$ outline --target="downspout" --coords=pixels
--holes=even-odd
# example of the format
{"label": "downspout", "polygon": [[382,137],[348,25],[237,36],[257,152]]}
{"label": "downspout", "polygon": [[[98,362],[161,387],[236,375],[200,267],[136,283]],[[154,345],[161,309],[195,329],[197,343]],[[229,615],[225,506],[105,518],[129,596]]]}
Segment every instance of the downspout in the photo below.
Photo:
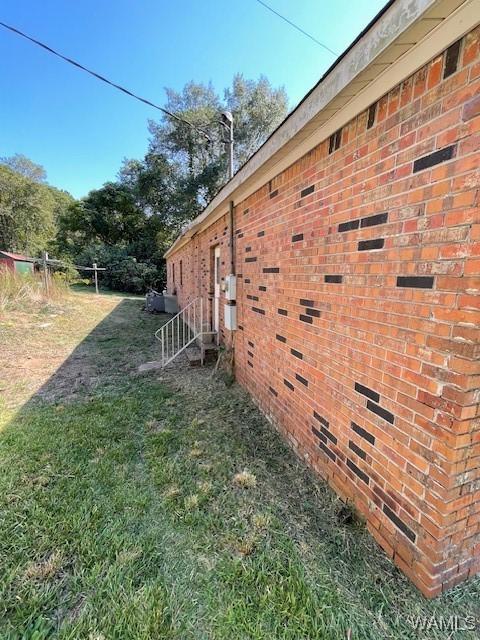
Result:
{"label": "downspout", "polygon": [[[229,206],[229,216],[230,238],[230,270],[231,280],[235,281],[235,290],[236,288],[236,279],[235,256],[235,243],[234,220],[234,201],[230,199]],[[231,331],[231,351],[230,366],[232,375],[234,376],[235,368],[235,338],[237,326],[236,327],[237,320],[236,311],[237,313],[236,305],[237,307],[236,295],[234,301],[230,301],[230,305],[234,307],[233,311],[235,312],[235,330]]]}
{"label": "downspout", "polygon": [[234,234],[234,203],[232,199],[229,203],[229,216],[230,238],[230,273],[235,276],[235,263]]}

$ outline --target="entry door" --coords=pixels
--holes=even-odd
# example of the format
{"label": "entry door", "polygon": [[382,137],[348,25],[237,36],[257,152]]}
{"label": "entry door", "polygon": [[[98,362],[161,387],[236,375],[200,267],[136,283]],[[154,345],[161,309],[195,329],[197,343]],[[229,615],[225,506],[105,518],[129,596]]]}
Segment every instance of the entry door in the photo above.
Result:
{"label": "entry door", "polygon": [[217,332],[217,342],[219,338],[220,322],[220,246],[216,246],[214,250],[214,298],[213,321],[213,330]]}

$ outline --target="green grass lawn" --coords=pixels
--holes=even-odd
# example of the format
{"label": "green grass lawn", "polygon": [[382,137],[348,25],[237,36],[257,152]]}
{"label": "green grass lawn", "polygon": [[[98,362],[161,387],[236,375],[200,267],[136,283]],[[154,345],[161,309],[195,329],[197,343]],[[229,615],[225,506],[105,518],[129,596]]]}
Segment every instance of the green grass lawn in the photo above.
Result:
{"label": "green grass lawn", "polygon": [[459,616],[458,627],[467,616],[480,617],[480,580],[473,580],[432,602],[426,601],[391,564],[362,526],[323,483],[313,477],[293,455],[238,386],[227,387],[207,370],[179,368],[145,377],[135,375],[138,364],[157,357],[153,334],[162,317],[145,315],[138,300],[77,292],[66,309],[45,309],[27,320],[16,312],[0,322],[0,393],[3,397],[0,425],[0,640],[58,638],[63,640],[252,639],[316,640],[414,638],[479,638],[478,631],[451,632],[434,628],[422,631],[414,629],[415,616]]}

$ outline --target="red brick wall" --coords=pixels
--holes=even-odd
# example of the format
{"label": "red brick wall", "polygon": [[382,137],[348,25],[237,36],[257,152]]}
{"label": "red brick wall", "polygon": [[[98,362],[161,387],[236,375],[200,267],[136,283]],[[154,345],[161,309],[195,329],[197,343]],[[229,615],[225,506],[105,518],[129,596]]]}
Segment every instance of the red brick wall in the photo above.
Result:
{"label": "red brick wall", "polygon": [[[221,253],[220,276],[223,285],[226,276],[230,271],[230,233],[228,224],[228,215],[226,215],[209,227],[207,232],[198,235],[190,241],[188,245],[176,253],[172,259],[167,261],[167,287],[170,292],[176,291],[180,308],[184,307],[195,298],[202,297],[206,304],[206,311],[211,321],[213,310],[213,297],[214,293],[213,272],[213,255],[215,246],[220,246]],[[230,332],[224,329],[223,316],[224,295],[222,291],[220,309],[220,324],[221,342],[230,344],[231,340]],[[175,282],[173,278],[173,264],[175,264]],[[181,270],[183,275],[183,285],[180,281]]]}
{"label": "red brick wall", "polygon": [[[238,282],[238,330],[234,336],[236,377],[297,451],[344,498],[351,500],[366,519],[368,528],[387,553],[426,595],[433,596],[480,570],[480,276],[480,165],[480,28],[461,40],[457,69],[445,78],[446,55],[439,56],[378,101],[373,127],[367,129],[368,111],[360,114],[341,130],[341,146],[329,154],[329,139],[235,208],[235,247]],[[183,287],[176,283],[182,306],[193,296],[211,293],[211,246],[222,244],[223,276],[229,271],[228,221],[226,216],[169,258],[169,285],[171,289],[171,263],[183,260]]]}

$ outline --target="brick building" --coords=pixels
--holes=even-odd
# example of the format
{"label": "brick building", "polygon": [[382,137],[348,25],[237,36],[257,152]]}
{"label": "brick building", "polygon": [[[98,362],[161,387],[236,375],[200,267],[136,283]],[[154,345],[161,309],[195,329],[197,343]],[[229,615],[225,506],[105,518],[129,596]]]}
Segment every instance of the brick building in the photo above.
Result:
{"label": "brick building", "polygon": [[[234,349],[236,377],[293,447],[344,498],[353,502],[376,540],[426,596],[434,596],[480,570],[480,209],[480,0],[395,0],[375,19],[280,126],[167,251],[168,289],[177,291],[180,307],[200,296],[208,305],[221,342]],[[221,284],[232,270],[237,278],[236,309],[238,328],[229,332],[224,324],[225,302]]]}

